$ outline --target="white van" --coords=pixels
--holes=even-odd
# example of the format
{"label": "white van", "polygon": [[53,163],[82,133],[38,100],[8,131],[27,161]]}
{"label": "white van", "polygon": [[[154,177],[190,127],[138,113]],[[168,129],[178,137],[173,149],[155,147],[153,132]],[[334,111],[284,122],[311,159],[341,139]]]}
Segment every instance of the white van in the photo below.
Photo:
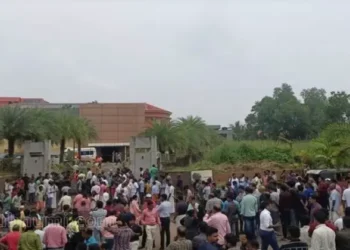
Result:
{"label": "white van", "polygon": [[[95,161],[95,160],[97,156],[96,148],[92,147],[88,147],[90,148],[81,148],[81,161],[86,161],[91,162]],[[75,156],[77,159],[78,155],[78,150],[79,149],[75,148]],[[73,148],[66,148],[65,151],[66,153],[69,150],[73,151]]]}

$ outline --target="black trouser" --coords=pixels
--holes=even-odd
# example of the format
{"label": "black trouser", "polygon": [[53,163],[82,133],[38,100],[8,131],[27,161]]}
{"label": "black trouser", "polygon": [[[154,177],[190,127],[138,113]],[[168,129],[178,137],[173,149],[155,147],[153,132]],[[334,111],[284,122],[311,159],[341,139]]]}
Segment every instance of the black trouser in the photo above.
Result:
{"label": "black trouser", "polygon": [[160,218],[161,224],[161,228],[160,235],[161,245],[160,249],[165,249],[164,244],[164,234],[166,234],[166,248],[170,243],[170,217],[163,217],[165,218]]}
{"label": "black trouser", "polygon": [[143,204],[144,202],[144,193],[139,193],[140,200],[140,204]]}
{"label": "black trouser", "polygon": [[290,214],[291,216],[290,210],[286,210],[281,212],[281,220],[283,236],[285,238],[287,238],[288,227],[290,226],[291,221]]}

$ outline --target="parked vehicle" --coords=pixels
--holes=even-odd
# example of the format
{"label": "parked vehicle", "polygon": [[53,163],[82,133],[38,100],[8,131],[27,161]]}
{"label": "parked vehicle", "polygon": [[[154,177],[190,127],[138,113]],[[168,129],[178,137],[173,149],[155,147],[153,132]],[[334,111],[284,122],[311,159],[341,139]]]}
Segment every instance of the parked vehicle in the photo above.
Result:
{"label": "parked vehicle", "polygon": [[317,183],[320,176],[321,177],[325,179],[327,179],[328,178],[332,180],[337,180],[338,184],[343,188],[347,188],[348,184],[347,185],[347,180],[350,179],[350,169],[323,169],[319,170],[309,170],[305,173],[308,177],[312,177]]}
{"label": "parked vehicle", "polygon": [[[91,147],[87,148],[81,148],[81,153],[80,160],[84,162],[94,162],[96,160],[97,154],[96,149],[94,147]],[[76,160],[78,157],[78,149],[76,148],[74,152],[74,156]],[[66,154],[69,150],[72,151],[73,151],[73,148],[66,148],[65,152]]]}

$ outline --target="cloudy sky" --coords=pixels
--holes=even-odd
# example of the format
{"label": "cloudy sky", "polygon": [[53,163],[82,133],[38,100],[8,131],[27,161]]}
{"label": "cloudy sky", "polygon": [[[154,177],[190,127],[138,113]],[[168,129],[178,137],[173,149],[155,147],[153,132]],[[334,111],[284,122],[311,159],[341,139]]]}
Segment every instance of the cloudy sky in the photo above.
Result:
{"label": "cloudy sky", "polygon": [[284,82],[291,84],[296,92],[315,86],[331,90],[345,90],[350,92],[350,52],[349,15],[350,1],[255,0],[205,1],[139,1],[96,0],[72,1],[31,1],[27,3],[12,1],[0,3],[0,96],[42,97],[51,102],[87,102],[95,100],[102,102],[147,102],[173,112],[173,116],[199,115],[209,123],[226,125],[237,120],[243,120],[256,100],[272,93],[272,89]]}

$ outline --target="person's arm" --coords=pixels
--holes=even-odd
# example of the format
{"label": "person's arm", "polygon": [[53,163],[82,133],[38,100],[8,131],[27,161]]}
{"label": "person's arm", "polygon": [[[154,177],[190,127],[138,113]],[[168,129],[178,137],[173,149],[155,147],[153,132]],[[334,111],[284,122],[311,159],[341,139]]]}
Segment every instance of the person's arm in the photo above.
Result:
{"label": "person's arm", "polygon": [[40,238],[40,236],[38,235],[36,235],[35,242],[35,250],[42,250],[43,248]]}
{"label": "person's arm", "polygon": [[334,207],[336,202],[336,198],[334,194],[335,193],[331,193],[331,204],[330,211],[333,212],[334,212]]}
{"label": "person's arm", "polygon": [[44,232],[43,241],[42,241],[44,245],[47,245],[48,241],[48,233],[46,232],[46,228],[43,229]]}
{"label": "person's arm", "polygon": [[203,221],[207,223],[208,225],[209,223],[211,220],[211,219],[208,213],[204,215],[206,216],[203,217]]}
{"label": "person's arm", "polygon": [[226,221],[226,234],[230,234],[231,232],[231,228],[228,218]]}
{"label": "person's arm", "polygon": [[109,226],[104,229],[114,235],[118,233],[119,229],[118,227],[114,225],[115,226]]}
{"label": "person's arm", "polygon": [[63,231],[62,229],[61,236],[61,241],[63,246],[65,246],[67,242],[67,236],[65,228]]}
{"label": "person's arm", "polygon": [[158,212],[156,215],[156,222],[160,227],[161,223],[160,218]]}
{"label": "person's arm", "polygon": [[244,201],[244,197],[243,197],[240,203],[240,214],[244,216],[243,214],[245,207]]}
{"label": "person's arm", "polygon": [[8,249],[7,243],[8,245],[7,240],[7,235],[6,235],[0,239],[0,247],[3,249]]}
{"label": "person's arm", "polygon": [[23,238],[21,235],[18,246],[18,250],[25,250],[23,247]]}
{"label": "person's arm", "polygon": [[344,208],[346,208],[347,207],[345,195],[344,196],[345,192],[345,189],[342,195],[343,207]]}

